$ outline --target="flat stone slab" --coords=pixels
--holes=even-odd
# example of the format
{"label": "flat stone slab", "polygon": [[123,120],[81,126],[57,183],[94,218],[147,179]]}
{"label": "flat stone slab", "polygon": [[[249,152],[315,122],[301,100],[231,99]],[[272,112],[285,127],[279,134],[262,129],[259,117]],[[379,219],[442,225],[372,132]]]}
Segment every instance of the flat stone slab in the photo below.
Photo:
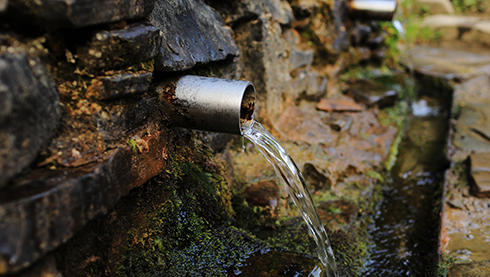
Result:
{"label": "flat stone slab", "polygon": [[289,106],[281,115],[276,122],[277,130],[281,132],[284,137],[293,140],[305,142],[312,145],[316,145],[321,143],[327,145],[332,145],[338,136],[329,126],[321,121],[322,113],[318,111],[302,109],[295,106]]}
{"label": "flat stone slab", "polygon": [[16,13],[20,13],[23,17],[16,17],[15,20],[22,20],[23,23],[30,22],[38,22],[59,28],[74,27],[81,27],[104,23],[109,23],[122,20],[142,18],[149,14],[153,8],[155,0],[130,0],[126,1],[112,0],[62,0],[58,1],[46,0],[17,0],[15,1],[9,1],[9,9],[12,8]]}
{"label": "flat stone slab", "polygon": [[159,29],[151,24],[145,24],[137,23],[128,26],[124,29],[109,31],[102,31],[95,34],[87,45],[77,49],[80,65],[86,67],[98,69],[101,68],[108,69],[130,65],[136,62],[145,61],[155,57],[158,53],[160,45]]}
{"label": "flat stone slab", "polygon": [[329,112],[357,112],[362,111],[362,107],[355,103],[354,101],[346,99],[331,99],[323,98],[317,103],[316,107],[317,109]]}
{"label": "flat stone slab", "polygon": [[412,61],[415,69],[425,72],[434,73],[450,79],[455,77],[468,78],[476,76],[490,72],[490,53],[486,52],[474,53],[456,49],[452,49],[448,47],[440,47],[438,48],[426,46],[416,46],[411,49],[412,57]]}
{"label": "flat stone slab", "polygon": [[351,80],[346,90],[345,88],[344,93],[354,99],[358,102],[362,103],[369,107],[376,106],[382,108],[394,105],[398,99],[398,92],[378,83],[376,83],[370,80],[361,79]]}
{"label": "flat stone slab", "polygon": [[490,153],[486,153],[476,154],[477,153],[469,155],[470,169],[470,174],[473,179],[475,187],[474,190],[474,194],[478,197],[490,197]]}
{"label": "flat stone slab", "polygon": [[467,263],[457,264],[452,267],[449,272],[447,276],[448,277],[483,277],[490,276],[490,263],[488,262],[479,262],[477,263]]}
{"label": "flat stone slab", "polygon": [[471,44],[479,44],[488,46],[490,42],[490,21],[474,16],[450,15],[434,15],[423,18],[422,26],[424,26],[438,30],[442,34],[441,41],[459,41]]}
{"label": "flat stone slab", "polygon": [[54,82],[46,72],[38,59],[21,53],[8,53],[0,55],[0,173],[0,188],[6,185],[7,181],[33,162],[42,146],[45,146],[53,135],[57,127],[61,113],[59,94]]}
{"label": "flat stone slab", "polygon": [[130,146],[110,150],[105,153],[102,161],[88,164],[76,168],[38,169],[16,181],[14,186],[7,188],[0,195],[0,274],[16,272],[30,265],[47,253],[68,240],[88,222],[96,216],[105,213],[113,207],[120,198],[128,193],[131,189],[139,186],[162,171],[166,165],[167,134],[157,131],[151,131],[150,135],[142,136],[140,144],[144,144],[143,151],[136,153]]}
{"label": "flat stone slab", "polygon": [[158,55],[155,62],[155,69],[162,71],[180,71],[213,61],[220,61],[232,56],[239,56],[239,49],[233,39],[231,33],[218,13],[201,1],[189,0],[177,0],[172,2],[166,1],[156,1],[154,11],[149,15],[150,22],[160,29],[161,43]]}
{"label": "flat stone slab", "polygon": [[145,73],[123,73],[110,76],[97,77],[87,89],[87,96],[91,97],[92,96],[100,100],[104,100],[140,94],[147,91],[151,82],[153,74],[150,71]]}
{"label": "flat stone slab", "polygon": [[461,108],[461,112],[455,127],[455,131],[453,139],[453,144],[459,148],[464,150],[471,151],[475,153],[486,153],[490,152],[490,110],[488,109],[490,102],[484,102],[476,103],[467,103]]}

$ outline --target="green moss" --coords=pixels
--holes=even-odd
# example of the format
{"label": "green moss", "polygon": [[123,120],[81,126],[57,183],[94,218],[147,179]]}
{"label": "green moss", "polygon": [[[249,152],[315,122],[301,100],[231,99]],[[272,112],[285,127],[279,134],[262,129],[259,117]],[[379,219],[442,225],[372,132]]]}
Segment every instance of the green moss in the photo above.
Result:
{"label": "green moss", "polygon": [[367,234],[359,232],[355,233],[338,230],[330,234],[330,239],[335,256],[339,272],[339,276],[359,276],[368,255]]}
{"label": "green moss", "polygon": [[127,144],[129,145],[135,154],[137,154],[138,150],[137,147],[137,143],[134,139],[130,139]]}
{"label": "green moss", "polygon": [[[265,250],[266,245],[258,239],[246,232],[230,225],[233,213],[231,206],[227,183],[222,169],[214,159],[210,150],[198,143],[190,144],[181,143],[173,149],[167,177],[172,181],[155,193],[169,196],[167,201],[156,208],[154,212],[146,214],[144,222],[141,226],[136,226],[131,230],[125,256],[118,270],[118,276],[227,276],[227,271],[231,270],[243,263],[248,256],[260,250]],[[191,133],[190,140],[195,139]],[[181,140],[189,139],[182,136]]]}
{"label": "green moss", "polygon": [[436,272],[436,276],[441,277],[446,277],[449,272],[451,268],[459,259],[455,257],[455,253],[450,254],[442,253],[440,260],[437,266]]}

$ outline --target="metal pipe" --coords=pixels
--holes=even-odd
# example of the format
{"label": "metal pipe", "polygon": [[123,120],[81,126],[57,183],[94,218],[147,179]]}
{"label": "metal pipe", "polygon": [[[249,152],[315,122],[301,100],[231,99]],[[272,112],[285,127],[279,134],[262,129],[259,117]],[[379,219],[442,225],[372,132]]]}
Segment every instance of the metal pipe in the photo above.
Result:
{"label": "metal pipe", "polygon": [[252,120],[255,108],[255,101],[256,93],[254,85],[250,82],[188,75],[164,84],[159,88],[163,89],[161,95],[172,125],[175,126],[201,130],[242,135],[242,122]]}
{"label": "metal pipe", "polygon": [[351,18],[373,20],[388,21],[392,21],[397,5],[397,0],[352,0],[347,2],[349,8],[348,12]]}

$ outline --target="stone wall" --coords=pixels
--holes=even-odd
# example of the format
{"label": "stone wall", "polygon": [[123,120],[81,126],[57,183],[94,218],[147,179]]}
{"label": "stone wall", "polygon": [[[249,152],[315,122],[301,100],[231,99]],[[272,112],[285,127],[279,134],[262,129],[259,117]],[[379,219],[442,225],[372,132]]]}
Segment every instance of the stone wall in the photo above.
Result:
{"label": "stone wall", "polygon": [[[121,235],[106,245],[118,254],[125,246],[126,234],[139,220],[124,204],[131,190],[141,186],[154,176],[179,171],[176,161],[185,156],[182,149],[202,144],[218,153],[230,138],[226,135],[199,133],[168,127],[172,124],[160,102],[167,96],[159,83],[179,75],[190,74],[249,80],[255,84],[258,96],[257,117],[264,122],[273,122],[287,106],[300,99],[314,100],[338,92],[337,76],[342,70],[359,63],[378,63],[384,59],[384,34],[377,24],[372,22],[361,23],[346,16],[344,1],[315,1],[245,0],[228,3],[211,0],[102,0],[96,1],[0,0],[0,275],[19,272],[23,276],[40,276],[32,272],[45,272],[45,276],[53,276],[59,268],[66,268],[58,257],[83,237],[96,242],[98,234],[108,230],[97,226],[119,227]],[[81,272],[87,268],[86,263],[97,263],[100,255],[77,260]],[[105,275],[113,275],[122,256],[115,255],[107,267],[114,270]],[[152,200],[156,206],[166,202],[164,197]],[[201,163],[210,165],[203,157]],[[127,205],[139,206],[137,201]]]}

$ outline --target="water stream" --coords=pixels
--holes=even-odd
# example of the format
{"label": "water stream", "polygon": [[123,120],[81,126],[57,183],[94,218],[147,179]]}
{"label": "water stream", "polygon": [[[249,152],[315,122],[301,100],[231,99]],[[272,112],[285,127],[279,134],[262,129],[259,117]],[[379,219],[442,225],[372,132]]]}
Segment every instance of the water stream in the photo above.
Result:
{"label": "water stream", "polygon": [[284,149],[266,129],[258,122],[252,120],[243,124],[242,132],[244,136],[252,142],[273,166],[276,173],[289,193],[289,194],[299,209],[303,218],[307,224],[310,233],[313,237],[317,245],[317,251],[318,257],[325,269],[324,277],[334,277],[338,276],[333,252],[327,234],[316,210],[302,175],[298,168],[292,159]]}
{"label": "water stream", "polygon": [[441,187],[445,168],[447,164],[444,153],[448,131],[447,107],[438,104],[434,99],[426,99],[412,103],[412,115],[405,138],[401,144],[397,162],[391,172],[393,180],[384,190],[384,198],[377,212],[369,232],[372,238],[373,246],[370,250],[370,259],[362,276],[392,277],[401,276],[434,276],[435,265],[437,261],[437,233],[439,221],[439,206],[441,195]]}

